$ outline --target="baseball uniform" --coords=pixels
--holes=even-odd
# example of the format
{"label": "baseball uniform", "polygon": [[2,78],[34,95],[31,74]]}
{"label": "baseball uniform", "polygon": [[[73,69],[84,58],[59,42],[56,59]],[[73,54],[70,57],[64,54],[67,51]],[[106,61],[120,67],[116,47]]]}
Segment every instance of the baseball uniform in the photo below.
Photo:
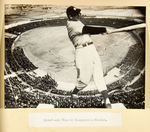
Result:
{"label": "baseball uniform", "polygon": [[[85,26],[81,21],[77,20],[78,21],[69,20],[68,19],[67,24],[68,35],[73,44],[75,48],[75,62],[77,70],[77,83],[76,85],[79,90],[81,90],[86,87],[89,83],[92,77],[93,77],[94,82],[99,92],[106,90],[108,90],[107,89],[103,75],[103,70],[100,58],[91,38],[90,39],[90,35],[86,33],[84,34],[83,35],[83,30]],[[88,29],[87,27],[86,29]]]}

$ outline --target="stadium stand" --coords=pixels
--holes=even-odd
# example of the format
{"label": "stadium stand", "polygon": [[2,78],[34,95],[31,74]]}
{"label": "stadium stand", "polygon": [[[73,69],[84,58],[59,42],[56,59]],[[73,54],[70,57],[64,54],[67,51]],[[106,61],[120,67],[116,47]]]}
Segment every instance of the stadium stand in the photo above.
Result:
{"label": "stadium stand", "polygon": [[[4,73],[6,77],[5,80],[5,108],[36,108],[39,103],[52,104],[57,108],[103,108],[102,100],[102,96],[97,96],[98,92],[97,90],[89,91],[83,91],[79,92],[79,96],[73,103],[70,96],[70,92],[65,91],[57,89],[57,82],[49,75],[34,77],[29,75],[28,72],[32,72],[38,68],[26,57],[22,48],[20,47],[15,47],[12,51],[12,46],[15,38],[5,38],[5,71]],[[125,74],[125,76],[119,80],[113,83],[108,85],[110,99],[112,103],[124,103],[127,108],[140,108],[140,109],[144,108],[145,92],[143,84],[145,80],[145,75],[141,72],[144,68],[145,65],[144,60],[145,53],[144,48],[139,42],[131,47],[127,55],[121,63],[116,66],[121,70],[120,74]],[[46,21],[32,22],[28,24],[20,25],[6,30],[6,32],[18,35],[23,32],[36,27],[45,26],[50,24],[50,20]],[[89,24],[106,25],[112,25],[111,21],[105,22],[105,19],[98,19],[94,18],[94,23],[87,18],[85,21],[89,21]],[[115,20],[112,26],[117,27],[121,27],[122,25],[126,26],[136,24],[132,21],[124,22],[120,22],[119,20]],[[60,25],[65,25],[65,20],[63,18],[62,23],[58,20],[53,20],[53,25],[57,24]],[[130,83],[137,75],[137,80],[130,85]],[[139,37],[144,36],[140,32]],[[135,32],[130,32],[133,34]],[[15,73],[15,75],[11,74]]]}

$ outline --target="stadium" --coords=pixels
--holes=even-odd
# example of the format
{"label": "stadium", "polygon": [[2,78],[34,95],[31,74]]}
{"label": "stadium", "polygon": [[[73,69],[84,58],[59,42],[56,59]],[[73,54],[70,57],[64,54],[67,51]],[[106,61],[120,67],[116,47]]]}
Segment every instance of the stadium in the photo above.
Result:
{"label": "stadium", "polygon": [[[39,104],[50,104],[54,106],[54,108],[104,108],[101,102],[102,98],[93,84],[92,84],[78,94],[78,98],[73,102],[70,95],[75,82],[76,74],[74,63],[74,50],[72,45],[67,36],[66,30],[65,28],[67,19],[65,15],[54,15],[47,17],[48,15],[42,16],[42,18],[35,17],[34,19],[22,20],[10,24],[9,21],[13,20],[13,14],[9,15],[6,15],[6,23],[9,23],[5,27],[5,69],[4,73],[5,89],[5,108],[37,108]],[[93,40],[102,59],[104,69],[104,73],[109,93],[111,103],[123,103],[127,109],[144,109],[145,105],[145,29],[138,29],[134,30],[102,36],[103,35],[92,36]],[[142,23],[145,21],[144,17],[138,16],[114,17],[105,15],[101,17],[93,16],[93,11],[91,15],[85,15],[83,19],[84,22],[89,25],[99,25],[114,29],[120,28]],[[43,10],[49,10],[53,9],[57,10],[44,5]],[[28,8],[33,10],[41,7],[28,6]],[[24,18],[26,14],[23,14],[17,18]],[[26,8],[24,5],[23,13],[25,13]],[[98,42],[103,42],[103,44],[99,46]],[[108,12],[108,9],[104,10]]]}

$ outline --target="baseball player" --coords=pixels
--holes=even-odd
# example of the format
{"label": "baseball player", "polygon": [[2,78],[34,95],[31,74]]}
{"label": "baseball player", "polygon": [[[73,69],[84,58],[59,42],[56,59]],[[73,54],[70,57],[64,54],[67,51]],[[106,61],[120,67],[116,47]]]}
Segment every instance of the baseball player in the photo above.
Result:
{"label": "baseball player", "polygon": [[77,82],[76,86],[72,92],[72,97],[75,98],[75,97],[79,91],[85,88],[89,83],[92,77],[93,77],[94,82],[99,92],[101,92],[101,93],[103,97],[103,101],[106,108],[111,108],[111,104],[108,96],[108,92],[107,89],[103,75],[103,70],[99,55],[95,47],[91,38],[90,39],[90,35],[94,34],[98,34],[107,33],[106,28],[102,27],[94,27],[85,25],[80,21],[81,13],[81,9],[76,8],[72,6],[71,6],[67,8],[66,13],[68,18],[67,23],[67,25],[68,35],[73,44],[75,48],[75,62],[77,70]]}

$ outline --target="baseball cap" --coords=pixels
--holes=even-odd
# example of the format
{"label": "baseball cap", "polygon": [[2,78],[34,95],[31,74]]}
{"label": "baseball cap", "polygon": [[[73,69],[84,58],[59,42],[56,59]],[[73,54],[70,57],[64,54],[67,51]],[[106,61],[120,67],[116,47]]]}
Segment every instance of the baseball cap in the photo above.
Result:
{"label": "baseball cap", "polygon": [[80,14],[81,11],[82,10],[73,6],[71,6],[66,9],[66,13],[68,17],[68,18],[76,16]]}

